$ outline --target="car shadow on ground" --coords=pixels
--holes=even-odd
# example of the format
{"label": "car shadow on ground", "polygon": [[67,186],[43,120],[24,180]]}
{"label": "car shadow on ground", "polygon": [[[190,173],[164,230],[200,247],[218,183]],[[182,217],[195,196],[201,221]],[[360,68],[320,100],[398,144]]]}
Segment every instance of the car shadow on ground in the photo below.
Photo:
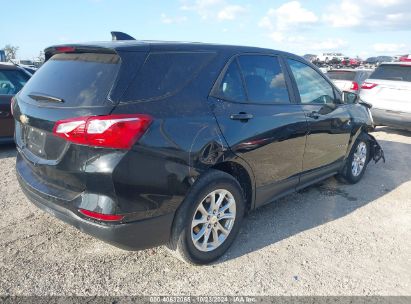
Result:
{"label": "car shadow on ground", "polygon": [[8,144],[1,144],[0,147],[0,160],[6,158],[15,157],[17,152],[16,149],[15,144],[11,143],[6,143]]}
{"label": "car shadow on ground", "polygon": [[387,163],[380,162],[376,164],[371,161],[363,178],[360,182],[354,185],[345,184],[333,177],[253,211],[245,218],[238,237],[225,255],[215,263],[220,263],[254,252],[300,233],[346,216],[385,195],[411,179],[411,144],[379,140],[379,142],[385,151],[387,158]]}

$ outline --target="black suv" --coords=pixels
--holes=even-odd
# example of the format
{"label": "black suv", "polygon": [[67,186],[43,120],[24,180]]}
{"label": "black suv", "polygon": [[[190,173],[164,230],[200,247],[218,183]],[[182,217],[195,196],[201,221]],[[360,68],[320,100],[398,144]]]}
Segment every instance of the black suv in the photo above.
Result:
{"label": "black suv", "polygon": [[27,197],[39,207],[85,232],[121,248],[135,250],[165,244],[187,262],[202,264],[215,260],[228,249],[240,229],[245,212],[270,202],[282,196],[339,173],[352,183],[360,180],[370,159],[377,160],[383,155],[379,145],[368,132],[374,127],[369,109],[357,100],[355,95],[342,94],[317,68],[300,57],[288,53],[262,48],[191,43],[140,41],[115,41],[103,43],[54,46],[45,50],[46,61],[16,97],[13,106],[16,123],[15,139],[18,151],[16,166],[18,179]]}

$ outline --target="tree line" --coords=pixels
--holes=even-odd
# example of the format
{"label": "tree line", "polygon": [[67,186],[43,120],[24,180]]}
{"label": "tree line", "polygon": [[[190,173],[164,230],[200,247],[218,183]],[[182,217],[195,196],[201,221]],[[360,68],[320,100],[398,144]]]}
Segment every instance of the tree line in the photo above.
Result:
{"label": "tree line", "polygon": [[[6,45],[5,45],[3,49],[6,57],[6,61],[12,61],[16,59],[19,48],[19,46],[15,46],[8,44]],[[39,55],[34,59],[37,61],[43,62],[44,60],[44,52],[42,51],[40,51]]]}

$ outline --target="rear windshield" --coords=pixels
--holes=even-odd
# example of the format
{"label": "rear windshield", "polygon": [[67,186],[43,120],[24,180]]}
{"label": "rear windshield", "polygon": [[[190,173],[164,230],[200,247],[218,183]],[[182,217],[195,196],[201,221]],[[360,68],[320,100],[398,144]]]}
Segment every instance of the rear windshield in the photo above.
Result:
{"label": "rear windshield", "polygon": [[[96,106],[101,105],[105,102],[116,77],[120,64],[120,58],[115,54],[107,54],[85,53],[78,54],[74,53],[68,54],[57,54],[50,58],[34,75],[26,85],[22,91],[20,96],[30,98],[28,95],[49,96],[64,100],[57,105],[64,107],[89,106]],[[40,102],[51,102],[46,100],[40,100]]]}
{"label": "rear windshield", "polygon": [[200,71],[215,55],[215,53],[199,52],[154,52],[149,54],[143,65],[122,98],[126,101],[134,101],[159,99],[168,96],[177,92],[190,82]]}
{"label": "rear windshield", "polygon": [[404,81],[411,82],[411,64],[410,66],[402,65],[381,65],[371,74],[370,78],[373,79],[391,80],[398,81]]}
{"label": "rear windshield", "polygon": [[331,79],[336,80],[345,80],[354,81],[356,74],[355,72],[347,71],[329,71],[325,74]]}

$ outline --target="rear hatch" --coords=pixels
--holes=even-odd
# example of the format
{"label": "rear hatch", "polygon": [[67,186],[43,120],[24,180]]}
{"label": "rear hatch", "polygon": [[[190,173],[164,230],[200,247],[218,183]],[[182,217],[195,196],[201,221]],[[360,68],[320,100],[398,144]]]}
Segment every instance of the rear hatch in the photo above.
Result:
{"label": "rear hatch", "polygon": [[342,71],[344,70],[337,71],[331,70],[333,71],[328,71],[326,74],[341,91],[350,91],[352,88],[353,83],[355,80],[356,73],[353,71]]}
{"label": "rear hatch", "polygon": [[[72,196],[84,190],[86,182],[82,172],[89,158],[89,148],[85,146],[74,145],[60,137],[53,135],[53,129],[57,121],[66,119],[86,116],[105,115],[110,114],[116,104],[112,97],[119,93],[115,92],[121,86],[117,85],[122,69],[122,60],[118,54],[111,50],[82,49],[81,53],[76,53],[74,47],[62,48],[62,53],[51,54],[51,58],[39,69],[16,97],[17,101],[14,106],[14,115],[16,123],[15,140],[20,154],[17,160],[17,168],[20,174],[24,173],[28,174],[32,183],[36,183],[38,187],[45,183],[67,190],[67,195]],[[22,158],[25,158],[24,165]]]}
{"label": "rear hatch", "polygon": [[385,64],[377,68],[371,76],[364,83],[361,90],[361,97],[366,101],[372,104],[374,108],[399,112],[411,113],[411,65]]}

